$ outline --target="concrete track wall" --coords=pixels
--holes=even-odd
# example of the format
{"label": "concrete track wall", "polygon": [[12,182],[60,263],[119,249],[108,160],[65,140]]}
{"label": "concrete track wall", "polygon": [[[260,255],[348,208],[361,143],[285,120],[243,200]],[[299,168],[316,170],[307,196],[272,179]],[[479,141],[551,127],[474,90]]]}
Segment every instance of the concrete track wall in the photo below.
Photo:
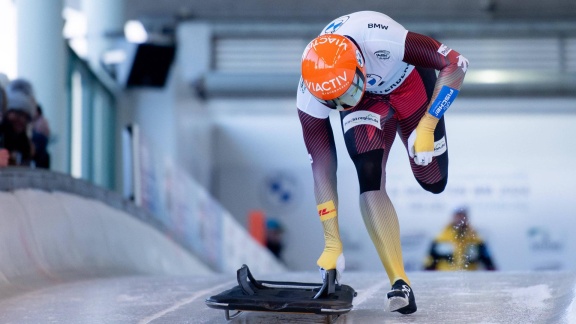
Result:
{"label": "concrete track wall", "polygon": [[[187,251],[150,224],[142,214],[138,218],[138,212],[129,213],[130,209],[139,210],[124,201],[124,207],[114,208],[102,201],[113,202],[114,194],[107,198],[96,187],[62,175],[37,171],[4,170],[0,173],[1,187],[4,191],[0,191],[0,298],[22,291],[81,278],[102,277],[124,275],[185,275],[208,274],[212,271]],[[72,189],[64,181],[82,188],[83,195],[56,190],[50,191],[39,189],[19,189],[19,187],[41,187],[51,183],[55,188],[59,178],[61,189]],[[103,201],[88,197],[91,192],[93,196],[99,196]]]}

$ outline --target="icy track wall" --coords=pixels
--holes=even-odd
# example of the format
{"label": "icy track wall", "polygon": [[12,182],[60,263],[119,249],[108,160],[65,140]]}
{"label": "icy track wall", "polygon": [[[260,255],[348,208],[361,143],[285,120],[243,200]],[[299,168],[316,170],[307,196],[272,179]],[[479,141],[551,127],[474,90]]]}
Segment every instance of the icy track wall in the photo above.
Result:
{"label": "icy track wall", "polygon": [[[98,265],[104,264],[107,271],[138,273],[187,274],[210,270],[225,273],[234,273],[245,262],[257,274],[282,271],[286,268],[264,247],[257,243],[241,225],[203,188],[183,171],[173,168],[166,179],[160,180],[160,175],[148,170],[147,179],[153,178],[158,180],[145,184],[144,191],[158,199],[147,199],[141,208],[116,193],[60,173],[24,168],[5,168],[0,171],[0,222],[0,247],[22,241],[14,232],[18,228],[31,229],[33,246],[41,246],[40,251],[57,251],[46,256],[49,262],[34,262],[40,266],[37,272],[44,272],[44,264],[61,264],[63,260],[53,259],[56,253],[63,253],[65,260],[93,261]],[[0,252],[0,263],[15,258],[8,264],[15,264],[20,256],[20,251],[7,253],[3,248]],[[82,274],[89,268],[100,274],[100,269],[80,263]],[[34,251],[22,246],[24,252],[35,256]],[[192,268],[180,263],[192,259]],[[0,264],[0,282],[2,277],[4,263]],[[25,272],[7,277],[23,276],[29,272]],[[65,263],[56,270],[67,270]],[[28,271],[26,267],[16,267],[21,271]],[[163,248],[167,245],[173,246],[168,250]],[[78,250],[77,246],[90,248]],[[170,183],[165,189],[163,183]]]}
{"label": "icy track wall", "polygon": [[157,229],[162,227],[140,209],[118,197],[113,193],[65,175],[40,170],[20,169],[3,169],[0,174],[0,298],[20,291],[76,279],[123,275],[177,275],[210,274],[211,270],[187,251]]}

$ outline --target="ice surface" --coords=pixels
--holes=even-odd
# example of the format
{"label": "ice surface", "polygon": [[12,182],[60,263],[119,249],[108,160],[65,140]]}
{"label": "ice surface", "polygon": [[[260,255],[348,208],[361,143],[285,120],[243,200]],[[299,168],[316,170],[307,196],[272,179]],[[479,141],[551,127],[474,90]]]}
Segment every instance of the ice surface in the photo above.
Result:
{"label": "ice surface", "polygon": [[[452,272],[415,272],[410,275],[419,310],[413,315],[403,315],[384,311],[385,296],[390,284],[384,273],[346,272],[342,282],[351,286],[358,292],[352,311],[338,319],[337,323],[512,323],[576,323],[576,274],[567,272]],[[78,281],[60,284],[0,300],[0,323],[156,323],[225,323],[224,312],[206,307],[204,300],[210,296],[235,285],[235,274],[226,275],[188,276],[156,276],[124,277]],[[323,316],[252,312],[245,312],[230,323],[322,323],[326,320]],[[283,273],[275,276],[254,274],[257,279],[314,282],[320,281],[317,272],[303,273]]]}

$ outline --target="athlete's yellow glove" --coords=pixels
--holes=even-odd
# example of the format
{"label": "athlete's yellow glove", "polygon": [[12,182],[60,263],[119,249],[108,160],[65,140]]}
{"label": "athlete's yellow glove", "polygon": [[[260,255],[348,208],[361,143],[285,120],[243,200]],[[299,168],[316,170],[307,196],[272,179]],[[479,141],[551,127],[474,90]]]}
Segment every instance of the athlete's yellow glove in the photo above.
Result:
{"label": "athlete's yellow glove", "polygon": [[414,161],[417,165],[426,166],[431,162],[434,154],[434,131],[439,120],[427,112],[422,118],[416,128],[411,134],[408,139],[409,156],[414,159]]}
{"label": "athlete's yellow glove", "polygon": [[336,269],[336,280],[339,282],[345,269],[345,260],[344,255],[342,252],[342,248],[340,247],[339,251],[334,251],[326,248],[320,257],[317,262],[323,280],[327,270]]}

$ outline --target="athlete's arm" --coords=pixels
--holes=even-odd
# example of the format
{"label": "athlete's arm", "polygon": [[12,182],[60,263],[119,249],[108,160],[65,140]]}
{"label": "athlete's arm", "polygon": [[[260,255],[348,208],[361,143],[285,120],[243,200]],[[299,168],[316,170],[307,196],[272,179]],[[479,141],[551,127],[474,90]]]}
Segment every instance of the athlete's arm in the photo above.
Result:
{"label": "athlete's arm", "polygon": [[430,37],[409,31],[406,37],[405,44],[404,58],[403,61],[412,65],[427,68],[432,68],[439,71],[438,79],[435,87],[434,94],[431,101],[433,102],[438,93],[443,86],[447,86],[459,90],[463,82],[468,66],[468,60],[459,53],[434,39]]}
{"label": "athlete's arm", "polygon": [[331,201],[337,207],[337,195],[336,174],[337,166],[336,151],[333,133],[329,118],[320,118],[314,117],[303,111],[298,108],[298,113],[302,128],[304,140],[309,156],[312,167],[315,195],[317,205],[321,205]]}
{"label": "athlete's arm", "polygon": [[324,250],[317,262],[318,266],[323,270],[337,269],[337,277],[341,275],[345,266],[342,244],[339,233],[337,211],[338,203],[336,174],[337,168],[337,162],[335,142],[329,116],[332,110],[321,103],[312,96],[301,79],[298,88],[296,102],[298,109],[298,114],[302,127],[304,140],[311,164],[314,182],[314,189],[317,206],[318,216],[323,226],[325,243]]}
{"label": "athlete's arm", "polygon": [[342,244],[339,233],[337,211],[338,203],[336,173],[337,167],[337,162],[335,144],[331,125],[328,117],[323,118],[315,117],[299,109],[298,112],[303,131],[304,139],[309,155],[313,174],[315,195],[317,206],[318,216],[321,221],[324,232],[324,248],[323,252],[317,261],[319,268],[327,270],[336,269],[338,278],[344,270],[345,264]]}
{"label": "athlete's arm", "polygon": [[434,149],[434,139],[433,135],[436,125],[445,112],[456,97],[462,85],[469,64],[468,60],[459,53],[434,39],[427,36],[412,32],[408,32],[405,41],[405,48],[403,61],[412,65],[427,68],[432,68],[439,71],[438,78],[426,113],[421,120],[418,126],[409,139],[409,148],[410,156],[414,158],[415,162],[420,165],[426,165],[431,162]]}

